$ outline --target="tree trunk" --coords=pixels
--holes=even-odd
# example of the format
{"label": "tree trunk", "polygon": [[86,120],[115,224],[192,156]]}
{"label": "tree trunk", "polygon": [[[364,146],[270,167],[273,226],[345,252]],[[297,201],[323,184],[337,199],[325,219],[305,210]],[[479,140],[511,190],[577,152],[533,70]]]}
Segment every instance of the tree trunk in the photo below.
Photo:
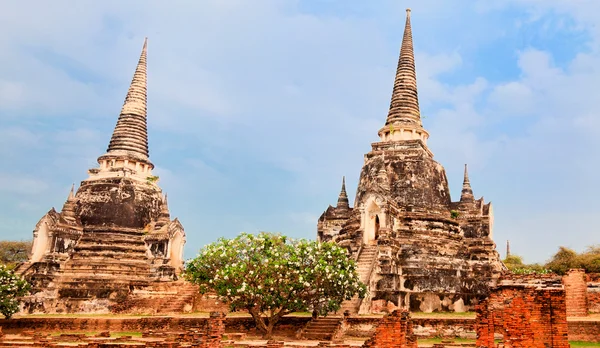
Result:
{"label": "tree trunk", "polygon": [[283,310],[275,314],[270,317],[265,318],[261,317],[259,313],[253,308],[247,308],[254,320],[258,329],[263,333],[263,339],[272,339],[272,332],[274,327],[283,316],[289,312]]}
{"label": "tree trunk", "polygon": [[267,327],[263,319],[258,312],[255,311],[253,307],[249,308],[247,308],[249,312],[253,318],[257,327],[263,334],[264,335],[266,335],[267,331]]}

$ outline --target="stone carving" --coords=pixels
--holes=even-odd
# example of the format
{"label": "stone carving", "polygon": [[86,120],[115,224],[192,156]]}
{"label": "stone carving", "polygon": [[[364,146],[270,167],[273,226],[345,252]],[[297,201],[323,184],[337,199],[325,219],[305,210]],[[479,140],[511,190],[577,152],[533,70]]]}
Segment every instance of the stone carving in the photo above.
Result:
{"label": "stone carving", "polygon": [[171,220],[166,197],[158,185],[158,178],[152,175],[153,165],[149,159],[146,119],[146,66],[147,44],[146,40],[134,76],[106,153],[98,158],[99,168],[90,169],[88,178],[82,182],[76,193],[73,187],[60,213],[52,209],[39,221],[34,230],[33,252],[30,260],[19,267],[17,271],[27,277],[33,285],[33,295],[26,301],[25,310],[31,312],[76,312],[83,311],[106,312],[111,304],[134,291],[156,283],[176,280],[183,267],[183,247],[185,243],[185,233],[182,225],[177,219]]}
{"label": "stone carving", "polygon": [[348,249],[357,261],[362,280],[370,288],[369,297],[363,300],[354,300],[342,307],[351,311],[371,312],[371,301],[377,301],[377,308],[397,307],[426,312],[437,311],[463,311],[473,309],[475,304],[484,298],[504,269],[492,239],[493,215],[491,204],[474,198],[466,166],[462,193],[459,202],[452,202],[446,174],[442,165],[436,162],[426,143],[430,135],[422,126],[419,108],[410,18],[410,11],[407,11],[406,24],[388,117],[385,124],[378,132],[381,141],[372,144],[372,150],[366,154],[357,189],[354,209],[346,203],[339,205],[346,191],[344,186],[336,207],[329,206],[318,221],[318,238],[323,241],[332,240]]}

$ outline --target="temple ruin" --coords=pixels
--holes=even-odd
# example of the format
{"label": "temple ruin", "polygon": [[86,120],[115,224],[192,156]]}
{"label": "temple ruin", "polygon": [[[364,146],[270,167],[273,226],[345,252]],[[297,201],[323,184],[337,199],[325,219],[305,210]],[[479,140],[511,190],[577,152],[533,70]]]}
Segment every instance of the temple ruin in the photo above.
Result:
{"label": "temple ruin", "polygon": [[497,334],[501,335],[504,346],[516,348],[543,348],[547,347],[560,348],[569,348],[568,333],[566,292],[558,278],[558,282],[553,275],[536,277],[511,275],[500,280],[498,285],[491,290],[490,296],[476,306],[477,317],[475,327],[477,334],[476,347],[481,348],[494,348],[498,346],[495,340]]}
{"label": "temple ruin", "polygon": [[407,10],[406,22],[388,116],[384,126],[378,132],[381,141],[373,143],[371,151],[365,155],[353,208],[349,206],[344,183],[336,207],[329,206],[318,220],[318,239],[322,241],[331,240],[346,248],[357,261],[361,280],[368,285],[370,296],[363,300],[357,298],[344,304],[343,309],[355,313],[388,312],[398,307],[409,308],[414,311],[460,311],[473,310],[475,304],[484,299],[504,269],[492,238],[493,224],[492,204],[475,198],[465,164],[464,180],[460,201],[452,202],[444,167],[433,159],[433,154],[426,144],[430,134],[423,128],[420,114],[410,17],[410,10]]}
{"label": "temple ruin", "polygon": [[149,158],[147,127],[147,44],[146,40],[128,92],[106,153],[98,158],[99,167],[88,170],[89,177],[82,181],[76,192],[73,187],[60,213],[53,208],[39,220],[33,232],[33,246],[31,259],[19,267],[17,272],[25,276],[33,286],[33,295],[26,299],[25,310],[29,312],[107,312],[111,304],[124,299],[134,291],[152,285],[176,280],[183,267],[184,228],[177,219],[171,220],[166,197],[158,185],[158,177],[151,172],[154,167]]}

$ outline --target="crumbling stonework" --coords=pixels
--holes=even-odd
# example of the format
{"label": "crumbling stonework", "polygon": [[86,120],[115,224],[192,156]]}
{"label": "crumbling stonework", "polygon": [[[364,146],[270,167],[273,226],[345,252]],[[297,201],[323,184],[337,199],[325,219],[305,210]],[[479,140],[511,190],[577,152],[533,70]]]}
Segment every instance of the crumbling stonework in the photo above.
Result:
{"label": "crumbling stonework", "polygon": [[171,348],[184,347],[220,348],[224,346],[222,338],[225,331],[224,320],[225,316],[221,313],[211,313],[209,318],[199,325],[185,328],[181,331],[173,332],[162,330],[156,332],[152,330],[144,330],[141,338],[124,335],[117,337],[111,337],[110,331],[103,331],[92,336],[79,333],[62,333],[58,335],[51,335],[47,332],[31,331],[23,331],[21,335],[10,337],[0,335],[0,346],[20,347],[24,346],[35,347],[63,347],[67,346],[96,348],[137,347]]}
{"label": "crumbling stonework", "polygon": [[185,243],[185,235],[182,225],[177,219],[171,220],[166,197],[158,185],[158,178],[152,174],[153,165],[149,159],[146,119],[146,41],[130,87],[106,153],[98,158],[99,168],[90,169],[88,179],[84,180],[76,192],[72,189],[61,211],[51,210],[36,224],[31,259],[16,270],[23,275],[33,284],[33,295],[26,300],[25,308],[26,312],[108,312],[111,305],[121,302],[134,291],[150,286],[155,283],[176,280],[183,266],[183,247]]}
{"label": "crumbling stonework", "polygon": [[[358,185],[354,208],[329,207],[319,219],[318,232],[320,240],[332,240],[347,248],[357,261],[361,280],[369,286],[369,297],[364,300],[355,299],[344,306],[344,310],[362,313],[374,312],[373,309],[406,308],[416,311],[464,311],[472,309],[476,303],[484,298],[504,269],[492,239],[493,217],[492,205],[474,197],[466,167],[461,197],[458,202],[452,202],[445,171],[442,165],[436,162],[426,143],[430,134],[422,127],[419,108],[410,19],[408,11],[405,29],[389,113],[384,127],[379,130],[380,141],[372,144],[372,150],[366,154]],[[375,300],[377,308],[371,307]]]}
{"label": "crumbling stonework", "polygon": [[326,242],[331,240],[338,235],[340,230],[351,214],[353,209],[349,206],[349,202],[345,186],[345,178],[343,178],[342,187],[336,207],[329,206],[323,214],[319,218],[317,230],[317,238],[319,241]]}
{"label": "crumbling stonework", "polygon": [[361,346],[367,348],[417,348],[417,340],[413,333],[412,325],[409,312],[400,310],[396,310],[382,318],[375,330],[374,335]]}
{"label": "crumbling stonework", "polygon": [[566,308],[568,317],[584,317],[588,315],[588,307],[587,286],[585,270],[581,269],[571,269],[563,276],[562,281],[565,289],[566,299]]}
{"label": "crumbling stonework", "polygon": [[600,273],[594,273],[590,274],[586,274],[587,292],[588,305],[588,309],[589,313],[600,313]]}
{"label": "crumbling stonework", "polygon": [[515,348],[569,348],[565,293],[561,286],[545,286],[540,283],[532,285],[529,281],[523,282],[518,277],[504,280],[503,284],[493,289],[489,297],[476,307],[477,316],[475,326],[477,333],[476,347],[481,348],[495,348],[494,333],[502,334],[505,346]]}

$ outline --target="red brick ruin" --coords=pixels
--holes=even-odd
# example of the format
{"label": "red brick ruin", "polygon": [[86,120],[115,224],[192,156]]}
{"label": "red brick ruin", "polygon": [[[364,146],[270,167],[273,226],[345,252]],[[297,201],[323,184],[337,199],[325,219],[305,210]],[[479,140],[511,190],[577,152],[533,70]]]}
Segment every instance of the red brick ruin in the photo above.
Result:
{"label": "red brick ruin", "polygon": [[368,340],[364,343],[362,347],[367,348],[375,347],[380,348],[417,348],[417,342],[416,338],[413,334],[413,328],[410,319],[410,315],[408,311],[395,310],[390,314],[386,315],[380,322],[376,329],[375,334]]}
{"label": "red brick ruin", "polygon": [[0,347],[63,347],[67,346],[78,347],[101,348],[136,347],[171,348],[184,347],[219,348],[224,346],[223,336],[225,331],[225,314],[213,311],[203,325],[190,327],[174,332],[170,332],[163,329],[155,330],[144,330],[141,338],[129,336],[111,337],[110,331],[103,331],[94,336],[78,333],[63,333],[57,336],[53,336],[48,332],[32,330],[23,331],[19,337],[10,337],[3,335],[0,327]]}
{"label": "red brick ruin", "polygon": [[566,299],[566,309],[568,317],[584,317],[588,315],[588,294],[585,270],[581,269],[572,269],[567,272],[567,274],[561,279],[565,289]]}
{"label": "red brick ruin", "polygon": [[493,290],[489,297],[476,307],[477,316],[476,321],[477,340],[476,347],[481,348],[495,348],[494,333],[502,334],[505,347],[518,348],[566,348],[570,347],[568,340],[568,332],[565,291],[558,287],[545,288],[540,285],[530,284],[511,284],[509,285],[501,285]]}

